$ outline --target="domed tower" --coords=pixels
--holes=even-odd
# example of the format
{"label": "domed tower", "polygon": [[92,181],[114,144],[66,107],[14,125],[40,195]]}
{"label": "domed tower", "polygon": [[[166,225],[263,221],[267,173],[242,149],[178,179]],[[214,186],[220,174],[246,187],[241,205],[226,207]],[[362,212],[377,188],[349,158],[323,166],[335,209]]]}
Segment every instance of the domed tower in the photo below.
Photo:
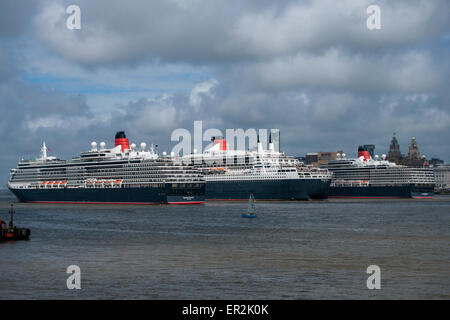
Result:
{"label": "domed tower", "polygon": [[420,159],[420,154],[417,143],[415,137],[413,137],[410,144],[408,154],[408,158],[412,160],[413,159]]}
{"label": "domed tower", "polygon": [[414,167],[423,167],[427,162],[427,160],[425,156],[421,156],[419,150],[417,143],[415,138],[413,137],[410,144],[408,154],[405,158],[402,164],[407,166]]}
{"label": "domed tower", "polygon": [[395,135],[395,131],[393,134],[393,137],[390,144],[390,147],[387,160],[397,163],[397,164],[401,162],[403,157],[402,156],[400,151],[400,147]]}

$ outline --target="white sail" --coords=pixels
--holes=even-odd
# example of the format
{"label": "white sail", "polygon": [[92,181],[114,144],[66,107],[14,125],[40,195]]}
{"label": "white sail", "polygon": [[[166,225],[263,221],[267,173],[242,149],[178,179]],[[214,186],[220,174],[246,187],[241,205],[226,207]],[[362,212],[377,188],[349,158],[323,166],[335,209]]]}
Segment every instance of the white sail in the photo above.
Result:
{"label": "white sail", "polygon": [[250,214],[256,214],[257,212],[255,204],[255,199],[253,195],[253,193],[250,193],[248,208],[247,212]]}

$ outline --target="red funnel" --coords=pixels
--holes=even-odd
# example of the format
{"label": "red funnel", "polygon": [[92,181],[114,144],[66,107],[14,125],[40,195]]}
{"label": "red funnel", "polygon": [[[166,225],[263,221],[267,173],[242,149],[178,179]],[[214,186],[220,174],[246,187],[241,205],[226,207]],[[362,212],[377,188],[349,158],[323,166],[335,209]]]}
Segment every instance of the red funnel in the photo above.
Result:
{"label": "red funnel", "polygon": [[360,158],[361,156],[364,158],[364,162],[365,161],[371,158],[369,151],[367,151],[364,147],[360,146],[358,148],[358,158]]}
{"label": "red funnel", "polygon": [[227,145],[226,141],[223,137],[219,136],[215,137],[213,137],[212,140],[214,145],[219,144],[220,144],[220,150],[222,151],[226,151],[227,149]]}
{"label": "red funnel", "polygon": [[125,131],[120,131],[116,133],[115,138],[115,146],[121,145],[122,152],[126,152],[124,151],[130,149],[129,145],[129,141],[124,132]]}

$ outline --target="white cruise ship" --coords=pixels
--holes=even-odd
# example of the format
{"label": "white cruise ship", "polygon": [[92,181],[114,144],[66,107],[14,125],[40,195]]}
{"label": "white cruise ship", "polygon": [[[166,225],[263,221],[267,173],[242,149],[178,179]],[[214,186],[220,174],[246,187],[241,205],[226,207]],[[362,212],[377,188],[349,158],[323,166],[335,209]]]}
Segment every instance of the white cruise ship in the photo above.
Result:
{"label": "white cruise ship", "polygon": [[385,155],[380,159],[372,159],[369,153],[363,146],[358,147],[358,158],[349,159],[341,154],[339,159],[329,161],[327,165],[321,166],[333,172],[333,179],[330,188],[329,197],[338,198],[430,198],[434,196],[434,188],[435,182],[433,170],[429,168],[416,168],[399,165],[385,160]]}
{"label": "white cruise ship", "polygon": [[222,137],[213,137],[211,146],[201,154],[185,155],[177,159],[186,165],[192,165],[204,173],[206,184],[206,200],[247,200],[251,192],[257,200],[298,200],[321,199],[327,198],[328,190],[331,180],[331,175],[327,170],[305,165],[296,158],[274,150],[274,144],[270,141],[268,150],[263,150],[262,143],[258,140],[257,150],[252,151],[238,150],[229,150],[226,140]]}
{"label": "white cruise ship", "polygon": [[152,148],[146,151],[146,144],[142,142],[140,150],[133,144],[129,144],[124,132],[120,131],[116,135],[114,148],[107,149],[104,142],[100,143],[100,148],[97,148],[97,143],[93,142],[89,151],[81,152],[79,157],[74,157],[71,161],[61,160],[47,154],[47,148],[44,142],[39,159],[21,160],[16,168],[12,169],[8,187],[21,202],[70,203],[155,204],[165,203],[176,204],[195,204],[204,202],[205,182],[200,172],[191,166],[184,166],[166,158],[159,158]]}

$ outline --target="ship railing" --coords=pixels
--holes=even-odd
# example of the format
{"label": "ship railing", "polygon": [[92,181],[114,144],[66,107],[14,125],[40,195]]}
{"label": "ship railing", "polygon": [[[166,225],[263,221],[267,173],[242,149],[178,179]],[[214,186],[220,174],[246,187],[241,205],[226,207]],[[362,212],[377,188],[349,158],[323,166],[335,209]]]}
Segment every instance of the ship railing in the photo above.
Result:
{"label": "ship railing", "polygon": [[84,186],[87,188],[120,188],[122,187],[123,179],[108,179],[104,180],[96,179],[89,179],[84,182]]}

